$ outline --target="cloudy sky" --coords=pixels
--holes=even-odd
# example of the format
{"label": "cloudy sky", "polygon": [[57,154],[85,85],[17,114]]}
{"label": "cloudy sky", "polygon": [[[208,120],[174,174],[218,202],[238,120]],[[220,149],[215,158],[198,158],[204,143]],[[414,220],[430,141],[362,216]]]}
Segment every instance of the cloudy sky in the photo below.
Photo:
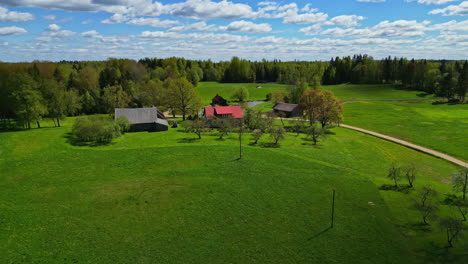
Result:
{"label": "cloudy sky", "polygon": [[166,1],[144,0],[0,0],[0,60],[9,62],[39,60],[104,60],[109,57],[132,58],[179,56],[194,59],[226,60],[234,56],[255,60],[268,59],[295,60],[328,60],[332,57],[364,53],[380,58],[390,55],[412,58],[444,59],[468,59],[468,1],[452,0],[341,0],[287,1],[207,0],[182,0]]}

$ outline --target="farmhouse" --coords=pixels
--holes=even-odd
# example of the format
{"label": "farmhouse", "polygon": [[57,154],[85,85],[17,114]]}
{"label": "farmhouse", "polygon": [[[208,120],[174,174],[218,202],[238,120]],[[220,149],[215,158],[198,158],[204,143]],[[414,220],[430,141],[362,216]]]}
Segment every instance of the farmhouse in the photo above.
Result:
{"label": "farmhouse", "polygon": [[129,121],[131,125],[130,132],[149,131],[149,132],[166,131],[168,130],[168,123],[163,113],[155,107],[149,108],[115,108],[115,118],[122,116],[126,117]]}
{"label": "farmhouse", "polygon": [[216,96],[212,98],[212,104],[210,105],[214,106],[216,105],[223,106],[227,106],[228,104],[227,105],[227,100],[226,100],[221,96],[218,94],[216,94]]}
{"label": "farmhouse", "polygon": [[281,113],[286,117],[298,117],[302,115],[300,107],[298,104],[280,103],[278,103],[274,105],[273,109],[275,114],[277,114]]}
{"label": "farmhouse", "polygon": [[221,118],[225,118],[242,119],[243,115],[242,108],[238,105],[235,106],[222,106],[212,107],[214,106],[204,108],[204,112],[203,114],[206,119]]}

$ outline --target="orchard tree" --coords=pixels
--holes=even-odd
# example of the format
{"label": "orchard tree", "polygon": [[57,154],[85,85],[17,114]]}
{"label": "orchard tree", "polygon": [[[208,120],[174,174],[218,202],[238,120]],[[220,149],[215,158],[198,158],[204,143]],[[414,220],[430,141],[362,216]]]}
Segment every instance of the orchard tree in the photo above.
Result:
{"label": "orchard tree", "polygon": [[435,212],[438,211],[438,207],[433,201],[437,194],[436,190],[429,186],[425,186],[417,193],[417,198],[413,200],[413,207],[420,212],[423,222],[426,226],[428,224],[427,222],[428,218],[433,217]]}
{"label": "orchard tree", "polygon": [[461,237],[462,237],[463,233],[462,232],[467,228],[463,225],[462,221],[454,217],[446,217],[441,219],[440,218],[439,225],[446,233],[446,237],[447,241],[449,247],[453,247],[453,242],[457,239]]}
{"label": "orchard tree", "polygon": [[401,176],[401,168],[396,165],[397,164],[393,162],[390,167],[388,171],[387,178],[388,178],[394,182],[394,187],[397,188],[398,186],[398,181],[400,180]]}
{"label": "orchard tree", "polygon": [[316,145],[320,138],[324,137],[325,136],[324,129],[319,127],[318,127],[316,123],[314,123],[306,129],[306,131],[307,135],[311,138],[314,143],[314,145]]}
{"label": "orchard tree", "polygon": [[416,178],[417,170],[415,165],[413,164],[411,164],[407,166],[403,168],[402,168],[404,172],[405,176],[405,177],[408,182],[409,187],[412,188],[413,186],[413,184]]}
{"label": "orchard tree", "polygon": [[285,138],[286,132],[283,126],[272,126],[269,131],[270,135],[274,140],[274,144],[277,145],[279,141]]}
{"label": "orchard tree", "polygon": [[468,193],[468,168],[464,168],[458,171],[459,172],[454,173],[452,177],[453,187],[455,191],[462,192],[462,198],[465,202],[467,191]]}
{"label": "orchard tree", "polygon": [[185,120],[187,115],[191,113],[197,113],[202,106],[203,105],[201,99],[198,95],[194,86],[188,81],[184,78],[180,78],[178,79],[170,80],[166,83],[168,91],[168,105],[176,110],[182,114],[183,120]]}
{"label": "orchard tree", "polygon": [[205,120],[196,118],[198,119],[196,119],[192,121],[186,121],[185,128],[186,128],[186,132],[196,134],[198,137],[198,139],[201,139],[201,133],[205,131],[207,127],[206,124]]}

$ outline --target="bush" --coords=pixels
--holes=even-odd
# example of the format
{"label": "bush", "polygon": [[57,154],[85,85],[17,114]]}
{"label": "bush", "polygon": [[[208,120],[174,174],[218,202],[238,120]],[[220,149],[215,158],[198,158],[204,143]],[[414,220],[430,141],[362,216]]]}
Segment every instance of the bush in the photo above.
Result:
{"label": "bush", "polygon": [[128,119],[124,116],[119,116],[115,121],[119,127],[120,132],[123,134],[128,131],[129,131],[131,125]]}
{"label": "bush", "polygon": [[120,128],[118,124],[112,120],[106,117],[98,116],[86,116],[84,117],[79,117],[73,126],[72,131],[72,136],[74,140],[78,142],[85,143],[107,144],[111,142],[114,138],[120,137]]}

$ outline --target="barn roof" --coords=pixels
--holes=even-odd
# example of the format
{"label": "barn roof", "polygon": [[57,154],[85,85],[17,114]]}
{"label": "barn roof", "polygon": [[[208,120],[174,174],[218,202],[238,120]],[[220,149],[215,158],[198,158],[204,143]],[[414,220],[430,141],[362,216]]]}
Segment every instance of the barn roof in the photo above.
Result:
{"label": "barn roof", "polygon": [[287,112],[291,112],[298,107],[298,104],[279,103],[278,103],[274,105],[273,109],[279,111]]}
{"label": "barn roof", "polygon": [[168,125],[168,123],[165,119],[159,118],[158,117],[158,110],[155,106],[150,108],[116,108],[115,111],[115,118],[122,116],[126,117],[132,125],[133,124],[156,123],[165,124],[163,125]]}
{"label": "barn roof", "polygon": [[206,117],[226,114],[231,114],[234,119],[243,118],[243,114],[242,109],[241,107],[237,105],[238,106],[225,106],[209,107],[205,107],[205,115]]}
{"label": "barn roof", "polygon": [[217,101],[221,99],[224,100],[224,98],[218,94],[216,94],[216,96],[212,98],[212,101]]}

